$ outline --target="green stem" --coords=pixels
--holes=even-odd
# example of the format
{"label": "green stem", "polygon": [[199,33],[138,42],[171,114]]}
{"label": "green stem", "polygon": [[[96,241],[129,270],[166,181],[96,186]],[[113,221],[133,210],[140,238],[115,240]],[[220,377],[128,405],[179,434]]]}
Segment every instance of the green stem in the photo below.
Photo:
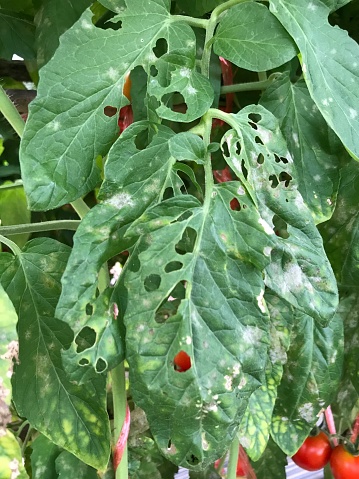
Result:
{"label": "green stem", "polygon": [[261,72],[258,72],[258,77],[260,81],[266,81],[268,77],[267,76],[267,72],[265,71]]}
{"label": "green stem", "polygon": [[1,242],[10,248],[15,255],[20,257],[22,253],[20,248],[12,241],[0,234],[0,242]]}
{"label": "green stem", "polygon": [[264,90],[270,86],[273,82],[280,75],[277,73],[273,73],[269,78],[263,81],[252,82],[236,84],[224,86],[221,87],[220,94],[224,94],[236,92],[244,92],[249,91]]}
{"label": "green stem", "polygon": [[22,457],[24,457],[25,449],[26,451],[27,444],[30,438],[30,436],[32,432],[32,428],[30,425],[26,434],[25,438],[21,447],[21,451]]}
{"label": "green stem", "polygon": [[228,466],[227,479],[236,479],[236,472],[238,459],[239,451],[239,446],[240,444],[237,435],[236,435],[230,447],[229,454],[229,461]]}
{"label": "green stem", "polygon": [[[111,371],[114,414],[114,442],[116,444],[121,432],[124,422],[126,414],[127,397],[126,388],[125,367],[123,362]],[[128,479],[128,465],[127,444],[126,444],[121,461],[116,471],[116,479]]]}
{"label": "green stem", "polygon": [[19,428],[16,433],[17,437],[19,438],[21,433],[26,426],[29,425],[29,421],[27,420],[25,420],[19,427]]}
{"label": "green stem", "polygon": [[171,17],[171,21],[182,21],[193,27],[201,28],[206,29],[209,22],[209,20],[192,17],[188,16],[180,15],[172,15]]}
{"label": "green stem", "polygon": [[212,46],[212,40],[216,27],[223,12],[236,5],[251,0],[230,0],[218,6],[213,10],[210,18],[207,25],[206,29],[206,33],[204,45],[204,49],[202,59],[201,71],[204,76],[209,77],[209,71],[210,61]]}
{"label": "green stem", "polygon": [[77,199],[71,203],[72,206],[80,218],[83,219],[83,217],[87,214],[90,209],[82,198],[79,198]]}
{"label": "green stem", "polygon": [[36,223],[15,225],[9,226],[0,226],[0,233],[6,236],[8,236],[25,233],[30,233],[46,231],[61,230],[71,230],[75,231],[79,226],[80,222],[79,220],[60,220],[56,221],[48,221]]}
{"label": "green stem", "polygon": [[14,129],[20,138],[22,137],[24,129],[25,123],[21,116],[18,112],[15,106],[10,99],[3,88],[0,85],[0,111],[6,119]]}

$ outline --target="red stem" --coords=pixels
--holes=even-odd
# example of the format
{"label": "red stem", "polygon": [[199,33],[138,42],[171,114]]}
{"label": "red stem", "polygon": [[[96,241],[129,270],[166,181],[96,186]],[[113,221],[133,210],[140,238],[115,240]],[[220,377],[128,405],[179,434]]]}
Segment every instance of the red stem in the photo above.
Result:
{"label": "red stem", "polygon": [[113,465],[115,472],[121,461],[127,440],[129,432],[130,426],[130,411],[128,405],[126,407],[126,414],[122,429],[113,454]]}
{"label": "red stem", "polygon": [[[332,435],[336,435],[336,429],[333,414],[331,408],[331,406],[328,406],[324,413],[329,433]],[[338,440],[335,438],[333,438],[333,442],[334,446],[337,446],[338,444]]]}
{"label": "red stem", "polygon": [[352,435],[351,433],[350,441],[354,444],[357,440],[359,433],[359,413],[358,413],[354,422],[352,429]]}

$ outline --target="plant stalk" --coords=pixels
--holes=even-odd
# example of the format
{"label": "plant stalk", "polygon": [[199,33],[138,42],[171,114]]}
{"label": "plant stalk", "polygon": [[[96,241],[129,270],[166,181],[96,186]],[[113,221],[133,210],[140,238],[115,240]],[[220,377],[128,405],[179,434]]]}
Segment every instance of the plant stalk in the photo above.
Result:
{"label": "plant stalk", "polygon": [[239,447],[240,443],[238,438],[236,434],[233,440],[229,450],[229,459],[227,475],[227,479],[236,479],[236,475],[237,465],[239,453]]}
{"label": "plant stalk", "polygon": [[6,236],[8,236],[25,233],[30,233],[46,231],[59,230],[76,230],[80,224],[80,220],[60,220],[56,221],[48,221],[36,223],[25,224],[6,226],[0,226],[0,233]]}
{"label": "plant stalk", "polygon": [[[111,372],[114,415],[114,442],[116,445],[118,437],[119,437],[125,420],[127,400],[125,371],[124,362],[122,362],[115,368]],[[121,461],[116,471],[115,479],[128,479],[128,465],[127,444],[126,444]]]}
{"label": "plant stalk", "polygon": [[12,241],[0,234],[0,242],[6,245],[15,255],[20,257],[22,253],[20,248]]}
{"label": "plant stalk", "polygon": [[25,123],[21,116],[18,112],[15,106],[10,99],[3,88],[0,85],[0,111],[13,128],[20,138],[22,137],[25,125]]}
{"label": "plant stalk", "polygon": [[201,28],[206,29],[209,22],[209,20],[192,17],[188,16],[180,15],[172,15],[171,17],[171,21],[182,21],[193,27]]}
{"label": "plant stalk", "polygon": [[237,92],[244,92],[249,91],[264,90],[268,88],[278,76],[278,74],[274,73],[267,79],[263,81],[251,82],[228,85],[222,86],[220,92],[222,94],[227,94]]}

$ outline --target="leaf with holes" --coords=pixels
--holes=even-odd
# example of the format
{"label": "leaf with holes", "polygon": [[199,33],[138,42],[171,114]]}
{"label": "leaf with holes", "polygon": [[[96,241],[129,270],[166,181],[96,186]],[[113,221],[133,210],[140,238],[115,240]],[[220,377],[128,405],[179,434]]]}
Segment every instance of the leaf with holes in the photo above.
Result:
{"label": "leaf with holes", "polygon": [[71,331],[67,325],[54,318],[55,307],[60,293],[60,279],[68,259],[69,247],[47,237],[29,241],[20,256],[16,257],[5,253],[0,256],[0,274],[1,282],[14,305],[19,318],[18,331],[20,348],[19,363],[15,368],[12,380],[14,401],[19,415],[27,418],[31,425],[48,437],[56,444],[67,449],[84,461],[96,468],[104,469],[108,461],[110,450],[110,437],[109,422],[106,410],[106,384],[105,377],[100,377],[95,381],[88,382],[80,387],[71,383],[65,375],[61,361],[61,349],[69,346],[72,338]]}
{"label": "leaf with holes", "polygon": [[[70,350],[64,352],[65,363],[72,378],[81,382],[96,375],[98,366],[104,371],[115,366],[121,360],[123,352],[117,325],[113,320],[114,302],[107,294],[101,294],[97,299],[98,275],[103,264],[115,255],[131,247],[141,233],[134,229],[134,221],[143,214],[150,205],[159,201],[168,188],[177,195],[179,191],[174,183],[173,172],[174,159],[169,150],[169,142],[174,133],[167,127],[159,126],[156,133],[152,131],[152,138],[146,149],[138,150],[136,144],[143,134],[148,137],[148,122],[139,122],[126,129],[110,150],[105,167],[105,179],[99,194],[101,202],[88,213],[81,223],[74,237],[74,246],[64,275],[62,279],[63,288],[57,309],[57,317],[68,323],[76,335]],[[80,352],[77,338],[81,339],[81,332],[85,329],[90,335],[89,328],[92,332],[92,338]],[[130,225],[133,233],[125,235]],[[165,219],[161,217],[160,222],[165,223]]]}
{"label": "leaf with holes", "polygon": [[266,268],[265,283],[270,289],[297,309],[312,316],[322,325],[326,325],[334,315],[338,302],[337,286],[330,264],[325,254],[321,237],[316,228],[310,212],[304,203],[295,183],[296,172],[285,142],[280,131],[278,122],[274,116],[261,106],[248,106],[235,115],[231,115],[233,129],[226,132],[222,140],[222,148],[227,162],[241,180],[253,201],[257,205],[261,215],[260,223],[263,229],[271,239],[270,262]]}
{"label": "leaf with holes", "polygon": [[343,360],[343,325],[341,319],[336,314],[326,328],[318,326],[312,318],[304,314],[296,314],[293,319],[293,325],[291,339],[291,347],[288,352],[288,361],[284,368],[283,378],[278,390],[278,396],[273,414],[271,436],[279,446],[288,456],[292,456],[299,448],[312,429],[323,409],[329,405],[335,394],[341,376]]}
{"label": "leaf with holes", "polygon": [[[192,469],[199,469],[213,462],[225,452],[245,411],[250,394],[264,382],[264,370],[267,358],[268,336],[268,314],[263,297],[264,289],[262,270],[269,260],[265,253],[271,238],[263,231],[257,210],[238,181],[215,186],[210,203],[190,208],[183,204],[182,197],[172,199],[150,209],[138,222],[144,232],[123,270],[118,287],[126,298],[125,315],[127,358],[130,368],[131,391],[137,404],[145,410],[155,439],[162,452],[172,461]],[[176,211],[170,224],[163,225],[155,220],[158,208],[162,214],[167,205],[169,212]],[[232,198],[237,198],[239,209],[231,209]],[[169,419],[173,417],[181,417],[180,423]]]}
{"label": "leaf with holes", "polygon": [[296,54],[296,47],[292,39],[277,19],[271,14],[266,6],[256,3],[246,2],[235,6],[225,12],[221,18],[214,39],[214,50],[217,54],[229,60],[239,67],[254,71],[263,71],[272,69],[281,65],[292,59]]}
{"label": "leaf with holes", "polygon": [[266,383],[258,389],[251,395],[246,413],[243,418],[239,428],[238,435],[240,442],[245,448],[248,455],[253,461],[257,461],[263,454],[267,446],[270,435],[270,429],[274,405],[277,397],[277,389],[281,381],[283,370],[283,366],[287,360],[287,353],[290,343],[290,334],[293,312],[291,307],[282,300],[266,291],[265,299],[270,315],[270,347],[268,353],[268,359],[266,369]]}
{"label": "leaf with holes", "polygon": [[306,204],[311,211],[316,224],[329,220],[334,210],[339,182],[338,168],[340,159],[343,154],[343,148],[339,140],[327,124],[310,96],[304,80],[298,80],[295,84],[290,81],[289,73],[285,72],[278,77],[264,93],[261,99],[261,104],[270,111],[278,118],[282,132],[287,142],[288,148],[293,158],[297,174],[298,188]]}
{"label": "leaf with holes", "polygon": [[359,215],[357,202],[359,185],[359,166],[356,162],[352,161],[341,170],[341,182],[338,197],[337,205],[331,220],[321,226],[320,229],[323,238],[326,251],[331,262],[338,281],[343,286],[350,286],[357,287],[359,279],[359,250],[358,246],[359,230]]}
{"label": "leaf with holes", "polygon": [[294,39],[300,51],[302,58],[302,67],[305,79],[309,92],[326,121],[339,137],[347,149],[351,151],[354,157],[359,157],[359,140],[357,133],[359,126],[359,91],[353,86],[358,83],[359,75],[359,45],[348,36],[347,32],[328,23],[328,16],[331,10],[320,0],[313,0],[309,2],[305,0],[270,0],[270,9]]}
{"label": "leaf with holes", "polygon": [[[21,146],[20,155],[25,189],[32,210],[50,209],[74,200],[92,190],[101,178],[96,162],[96,158],[107,153],[118,132],[117,115],[106,116],[105,109],[108,105],[119,110],[129,102],[123,93],[123,88],[128,72],[140,65],[150,77],[148,94],[157,97],[160,102],[156,109],[160,117],[180,121],[192,121],[204,114],[212,104],[213,92],[209,81],[195,70],[196,42],[194,32],[186,23],[172,20],[169,12],[170,0],[155,0],[148,3],[138,0],[131,0],[120,16],[122,29],[117,30],[96,28],[93,24],[90,11],[86,11],[78,21],[61,38],[60,45],[52,59],[43,68],[36,99],[31,103],[30,112]],[[165,105],[180,88],[187,112],[175,111]],[[168,51],[165,55],[156,57],[156,43],[163,40]],[[154,68],[157,73],[156,77],[150,76]]]}

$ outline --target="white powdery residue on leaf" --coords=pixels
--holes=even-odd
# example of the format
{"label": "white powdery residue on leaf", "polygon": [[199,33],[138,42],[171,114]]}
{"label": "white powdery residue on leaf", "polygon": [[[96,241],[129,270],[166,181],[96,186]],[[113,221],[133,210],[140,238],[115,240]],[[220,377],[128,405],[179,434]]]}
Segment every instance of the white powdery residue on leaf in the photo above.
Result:
{"label": "white powdery residue on leaf", "polygon": [[243,187],[241,185],[239,188],[238,186],[237,193],[237,194],[241,195],[245,195],[245,191]]}
{"label": "white powdery residue on leaf", "polygon": [[314,3],[310,2],[309,3],[307,7],[309,10],[314,11],[318,8],[317,7]]}
{"label": "white powdery residue on leaf", "polygon": [[180,69],[180,76],[182,77],[189,78],[191,73],[191,70],[188,68],[185,67]]}
{"label": "white powdery residue on leaf", "polygon": [[9,464],[9,466],[11,473],[10,479],[16,479],[20,474],[19,466],[19,462],[15,457]]}
{"label": "white powdery residue on leaf", "polygon": [[197,94],[198,90],[190,85],[189,85],[186,90],[189,95],[193,95]]}
{"label": "white powdery residue on leaf", "polygon": [[270,142],[272,138],[272,133],[259,125],[257,125],[257,131],[260,137],[264,144],[266,144]]}
{"label": "white powdery residue on leaf", "polygon": [[233,381],[233,377],[228,375],[226,375],[224,376],[225,382],[224,386],[226,390],[231,391],[232,391],[233,387],[232,385]]}
{"label": "white powdery residue on leaf", "polygon": [[330,363],[334,364],[335,363],[337,359],[338,351],[334,350],[332,354],[330,359]]}
{"label": "white powdery residue on leaf", "polygon": [[271,247],[268,246],[264,247],[263,251],[264,255],[268,257],[270,256],[272,251],[272,247]]}
{"label": "white powdery residue on leaf", "polygon": [[265,232],[269,235],[273,235],[274,233],[273,229],[270,226],[264,219],[260,218],[259,217],[258,222],[263,228]]}
{"label": "white powdery residue on leaf", "polygon": [[248,343],[252,343],[255,347],[260,345],[261,340],[263,336],[263,332],[260,328],[256,327],[247,326],[244,331],[242,337],[244,341]]}
{"label": "white powdery residue on leaf", "polygon": [[233,377],[237,377],[240,373],[241,366],[240,363],[236,363],[233,367]]}
{"label": "white powdery residue on leaf", "polygon": [[105,72],[105,75],[106,77],[112,79],[110,80],[116,81],[119,77],[119,73],[115,68],[111,67]]}
{"label": "white powdery residue on leaf", "polygon": [[125,206],[134,206],[134,202],[132,201],[131,196],[127,193],[122,192],[117,194],[110,198],[104,201],[106,202],[104,203],[114,206],[119,209],[123,208]]}
{"label": "white powdery residue on leaf", "polygon": [[61,123],[57,120],[54,120],[48,124],[47,127],[53,131],[59,131],[61,127]]}
{"label": "white powdery residue on leaf", "polygon": [[349,114],[351,119],[356,119],[358,115],[358,113],[355,109],[351,108],[349,110]]}
{"label": "white powdery residue on leaf", "polygon": [[318,174],[313,177],[316,182],[319,182],[321,179],[321,175]]}
{"label": "white powdery residue on leaf", "polygon": [[323,99],[321,102],[323,106],[329,106],[329,99],[325,98],[327,99]]}
{"label": "white powdery residue on leaf", "polygon": [[264,290],[261,290],[260,294],[256,297],[258,305],[262,313],[265,313],[266,311],[266,309],[264,299]]}
{"label": "white powdery residue on leaf", "polygon": [[117,261],[111,269],[110,268],[110,273],[112,276],[110,283],[113,287],[114,286],[118,280],[122,270],[122,265],[118,262]]}
{"label": "white powdery residue on leaf", "polygon": [[303,286],[303,273],[301,269],[298,264],[290,263],[289,264],[288,263],[284,272],[284,284],[286,285],[286,289],[288,290],[295,289],[297,290],[302,288]]}
{"label": "white powdery residue on leaf", "polygon": [[306,421],[309,423],[313,422],[315,418],[314,409],[314,407],[312,403],[305,403],[305,404],[298,408],[299,415]]}
{"label": "white powdery residue on leaf", "polygon": [[295,145],[298,149],[300,147],[298,134],[294,132],[293,131],[292,137]]}
{"label": "white powdery residue on leaf", "polygon": [[240,391],[242,389],[246,386],[247,382],[247,379],[243,376],[240,381],[237,387]]}
{"label": "white powdery residue on leaf", "polygon": [[94,26],[91,22],[85,19],[83,19],[81,23],[81,27],[87,30],[92,29]]}
{"label": "white powdery residue on leaf", "polygon": [[192,338],[189,336],[187,336],[186,339],[186,344],[189,345],[192,343]]}
{"label": "white powdery residue on leaf", "polygon": [[249,448],[251,444],[251,443],[250,439],[246,436],[240,436],[239,439],[240,444],[245,448]]}

